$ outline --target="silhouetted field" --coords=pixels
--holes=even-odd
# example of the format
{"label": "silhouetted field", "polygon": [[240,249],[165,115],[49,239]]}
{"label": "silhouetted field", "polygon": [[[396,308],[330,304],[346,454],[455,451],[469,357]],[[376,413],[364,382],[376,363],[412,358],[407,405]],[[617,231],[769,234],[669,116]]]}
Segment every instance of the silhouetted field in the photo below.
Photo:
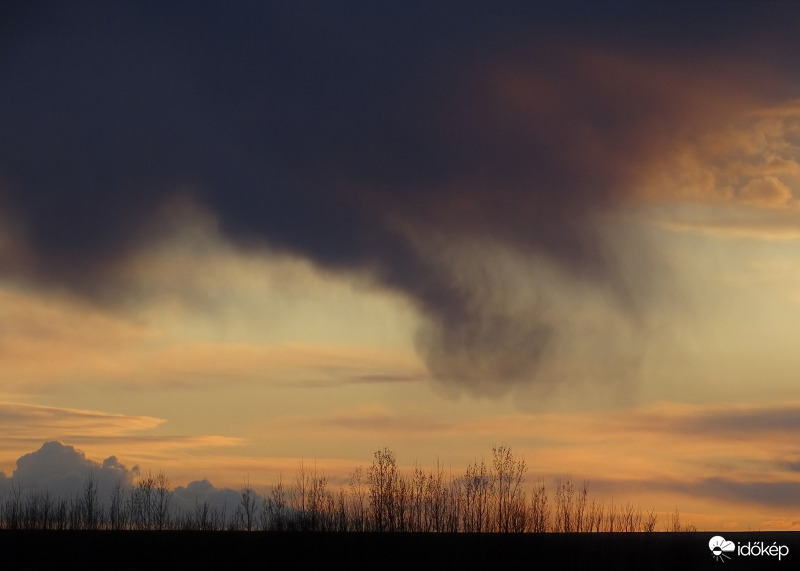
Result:
{"label": "silhouetted field", "polygon": [[[388,449],[378,450],[368,471],[358,466],[351,474],[348,485],[332,491],[324,474],[300,465],[292,486],[279,480],[264,497],[246,485],[238,493],[231,490],[221,505],[195,495],[193,503],[178,505],[165,474],[142,474],[135,483],[119,481],[100,494],[96,476],[88,474],[81,489],[58,497],[45,490],[25,490],[15,486],[0,498],[0,529],[14,530],[213,531],[407,532],[432,533],[654,532],[659,520],[655,510],[620,502],[606,504],[589,498],[588,482],[578,485],[570,478],[561,478],[552,492],[540,480],[526,491],[526,463],[505,447],[494,447],[491,462],[475,461],[461,475],[446,471],[439,463],[428,471],[416,466],[409,475],[398,470],[393,453]],[[663,531],[694,531],[692,524],[681,524],[677,509],[660,524]]]}
{"label": "silhouetted field", "polygon": [[[286,486],[280,479],[264,497],[245,485],[240,492],[228,489],[230,502],[218,507],[198,498],[191,505],[178,505],[165,474],[141,474],[136,482],[120,482],[100,495],[96,479],[89,473],[81,489],[70,496],[57,497],[47,491],[13,488],[0,499],[0,569],[237,569],[332,568],[341,562],[351,569],[691,569],[738,568],[796,567],[800,560],[800,535],[792,532],[760,533],[695,532],[694,526],[681,524],[677,509],[659,523],[656,512],[626,503],[602,503],[589,498],[588,484],[576,485],[571,478],[561,479],[552,491],[541,481],[525,487],[525,462],[505,447],[495,447],[490,462],[476,461],[460,474],[446,473],[440,465],[426,471],[416,466],[410,474],[400,473],[391,450],[378,450],[369,469],[356,468],[347,486],[331,491],[324,474],[300,466],[292,484]],[[717,535],[729,550],[715,554],[708,542]],[[758,542],[758,554],[738,550]],[[771,553],[782,546],[780,558]]]}
{"label": "silhouetted field", "polygon": [[[593,569],[719,569],[723,563],[715,560],[707,544],[715,532],[595,533],[455,533],[344,533],[300,532],[94,531],[20,531],[2,530],[0,534],[0,569],[303,569],[323,567],[329,569],[343,563],[348,570],[357,569]],[[795,568],[800,560],[800,534],[793,532],[721,532],[727,539],[740,544],[759,542],[788,546],[789,552],[780,562],[773,556],[743,556],[733,553],[724,569]]]}

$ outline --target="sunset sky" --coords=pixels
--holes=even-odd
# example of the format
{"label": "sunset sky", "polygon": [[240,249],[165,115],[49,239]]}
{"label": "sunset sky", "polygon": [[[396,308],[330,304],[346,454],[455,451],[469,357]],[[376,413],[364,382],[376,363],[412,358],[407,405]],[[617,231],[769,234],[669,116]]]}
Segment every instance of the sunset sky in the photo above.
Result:
{"label": "sunset sky", "polygon": [[114,455],[123,466],[165,471],[175,486],[206,478],[217,486],[267,486],[312,461],[338,486],[378,448],[391,447],[403,469],[440,461],[457,473],[501,443],[526,457],[529,482],[566,475],[588,480],[594,497],[674,511],[703,529],[800,529],[800,58],[800,6],[792,2],[425,2],[4,2],[0,8],[0,472],[0,488],[16,477],[17,459],[56,439],[97,462]]}

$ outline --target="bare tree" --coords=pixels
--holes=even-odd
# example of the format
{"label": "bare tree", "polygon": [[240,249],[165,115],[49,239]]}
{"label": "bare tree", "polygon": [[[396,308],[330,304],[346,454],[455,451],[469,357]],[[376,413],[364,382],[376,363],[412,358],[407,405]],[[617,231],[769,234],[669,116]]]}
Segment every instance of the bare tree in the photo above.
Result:
{"label": "bare tree", "polygon": [[128,499],[128,512],[130,515],[132,524],[135,529],[146,530],[152,529],[154,525],[154,516],[155,492],[154,490],[156,483],[155,479],[149,471],[146,475],[140,475],[140,476]]}
{"label": "bare tree", "polygon": [[80,499],[80,503],[82,511],[82,519],[81,526],[85,529],[97,529],[99,516],[98,511],[98,503],[97,478],[94,473],[89,472],[84,481],[82,494]]}
{"label": "bare tree", "polygon": [[653,507],[648,513],[644,525],[643,531],[650,532],[656,531],[655,530],[657,519],[657,515]]}
{"label": "bare tree", "polygon": [[250,488],[249,481],[241,487],[240,500],[237,512],[238,518],[243,529],[248,531],[252,531],[256,520],[256,513],[257,503],[255,497],[255,492]]}
{"label": "bare tree", "polygon": [[125,488],[121,478],[117,478],[112,487],[110,494],[110,501],[108,517],[111,529],[116,530],[120,530],[125,528],[127,523],[125,504]]}
{"label": "bare tree", "polygon": [[692,524],[682,525],[680,518],[680,513],[676,505],[675,511],[670,515],[669,522],[669,527],[668,531],[675,532],[681,532],[696,531],[696,527]]}
{"label": "bare tree", "polygon": [[333,512],[333,499],[327,488],[327,478],[323,472],[318,474],[315,464],[313,471],[307,474],[308,482],[308,505],[309,519],[308,524],[310,529],[316,531],[323,531],[327,529],[329,525],[330,514]]}
{"label": "bare tree", "polygon": [[369,484],[374,530],[379,531],[394,531],[395,521],[395,491],[397,471],[394,453],[387,448],[375,452],[373,462],[369,472]]}
{"label": "bare tree", "polygon": [[367,530],[367,483],[364,478],[363,469],[360,465],[350,474],[349,487],[351,498],[350,502],[353,521],[353,530],[362,532]]}
{"label": "bare tree", "polygon": [[529,520],[529,529],[533,532],[540,533],[549,531],[550,509],[545,483],[542,479],[534,488],[531,500],[531,514]]}
{"label": "bare tree", "polygon": [[18,529],[23,526],[24,516],[24,508],[21,488],[16,484],[11,487],[9,495],[5,499],[3,507],[3,518],[6,529]]}
{"label": "bare tree", "polygon": [[480,463],[476,462],[468,466],[462,481],[462,486],[464,498],[462,521],[463,530],[469,532],[481,532],[486,531],[489,524],[489,496],[493,485],[492,478],[483,458]]}
{"label": "bare tree", "polygon": [[399,531],[404,532],[410,530],[410,521],[411,511],[410,507],[411,491],[411,485],[406,478],[399,474],[396,479],[394,489],[394,502],[393,500],[395,522],[394,527],[394,531]]}
{"label": "bare tree", "polygon": [[597,503],[593,499],[588,510],[587,521],[585,530],[591,532],[600,532],[605,530],[604,526],[605,512],[604,503]]}
{"label": "bare tree", "polygon": [[425,498],[427,486],[427,477],[423,469],[416,463],[412,473],[410,498],[412,514],[411,515],[412,529],[415,531],[423,531],[427,530],[426,523],[426,509]]}
{"label": "bare tree", "polygon": [[496,529],[501,532],[518,531],[521,523],[524,530],[524,515],[526,511],[524,497],[524,492],[522,488],[526,466],[524,459],[518,458],[512,453],[511,449],[505,446],[493,447],[493,462],[495,490],[495,495],[497,506],[497,518]]}
{"label": "bare tree", "polygon": [[346,532],[351,530],[350,524],[347,511],[348,507],[348,503],[345,490],[344,489],[340,489],[336,497],[335,515],[333,523],[333,530],[339,532]]}
{"label": "bare tree", "polygon": [[170,525],[170,511],[172,500],[172,494],[169,480],[163,471],[159,471],[155,478],[154,484],[155,488],[153,509],[154,513],[154,525],[157,530],[161,530],[168,529]]}
{"label": "bare tree", "polygon": [[556,507],[555,520],[555,531],[564,532],[571,532],[576,531],[575,510],[575,488],[574,483],[571,477],[561,478],[557,483],[555,498]]}
{"label": "bare tree", "polygon": [[265,500],[264,513],[264,517],[266,521],[263,527],[270,530],[277,531],[286,531],[289,527],[287,508],[287,494],[282,481],[282,477],[279,473],[278,480],[272,487],[269,500]]}
{"label": "bare tree", "polygon": [[45,492],[42,494],[28,494],[24,499],[20,498],[23,504],[22,520],[20,526],[26,529],[50,529],[52,523],[53,509],[52,498],[49,492]]}
{"label": "bare tree", "polygon": [[447,487],[444,478],[444,470],[438,458],[434,468],[428,475],[426,482],[425,498],[426,524],[426,531],[441,532],[445,532],[445,524],[447,504]]}
{"label": "bare tree", "polygon": [[56,503],[55,514],[55,522],[54,527],[58,530],[62,530],[67,529],[68,525],[68,516],[69,508],[67,500],[62,498]]}
{"label": "bare tree", "polygon": [[305,468],[302,458],[296,476],[295,499],[294,507],[298,514],[300,519],[299,524],[301,530],[306,530],[308,527],[307,500],[310,475]]}

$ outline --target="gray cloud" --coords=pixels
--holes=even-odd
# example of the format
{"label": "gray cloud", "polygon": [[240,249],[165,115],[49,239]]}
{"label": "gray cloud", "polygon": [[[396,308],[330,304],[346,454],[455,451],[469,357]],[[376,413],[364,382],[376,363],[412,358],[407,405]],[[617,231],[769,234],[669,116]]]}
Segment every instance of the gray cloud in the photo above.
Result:
{"label": "gray cloud", "polygon": [[780,469],[795,472],[800,472],[800,462],[783,461],[776,463]]}
{"label": "gray cloud", "polygon": [[[44,443],[38,450],[21,456],[11,478],[0,472],[0,493],[9,491],[12,487],[19,488],[23,494],[50,493],[53,497],[69,499],[82,492],[89,477],[93,478],[97,486],[97,497],[101,503],[107,504],[113,489],[119,483],[125,491],[135,484],[139,475],[138,466],[128,470],[115,456],[110,456],[100,463],[90,459],[81,451],[69,445],[53,441]],[[191,482],[186,486],[178,486],[173,490],[174,508],[186,514],[193,514],[197,506],[207,504],[208,508],[217,510],[220,515],[225,513],[229,517],[235,514],[242,491],[215,487],[207,480]],[[264,498],[254,492],[253,498],[260,503]]]}
{"label": "gray cloud", "polygon": [[671,490],[731,502],[747,503],[775,507],[795,507],[800,506],[800,482],[792,481],[761,482],[755,481],[736,482],[718,478],[709,478],[695,483],[675,484]]}
{"label": "gray cloud", "polygon": [[[241,500],[241,490],[235,490],[227,487],[217,488],[206,479],[191,482],[185,486],[177,486],[173,491],[173,496],[177,508],[185,514],[193,514],[199,509],[215,510],[220,516],[224,513],[227,519],[235,514]],[[263,501],[263,497],[256,492],[252,492],[253,499],[259,506]]]}
{"label": "gray cloud", "polygon": [[697,418],[689,419],[687,430],[703,433],[753,435],[768,433],[786,434],[800,432],[800,407],[771,407],[762,409],[737,411],[735,410],[703,415]]}
{"label": "gray cloud", "polygon": [[707,439],[713,438],[724,439],[732,438],[741,439],[761,439],[770,434],[780,435],[783,437],[800,432],[800,406],[758,406],[733,409],[699,411],[687,414],[683,413],[666,415],[649,414],[632,425],[636,430],[653,430],[694,435]]}
{"label": "gray cloud", "polygon": [[670,480],[591,480],[591,488],[601,493],[624,493],[628,494],[665,492],[682,494],[692,497],[708,498],[729,504],[749,504],[760,505],[772,508],[776,507],[793,508],[800,506],[800,482],[788,480],[776,481],[734,481],[718,477],[712,477],[692,481]]}
{"label": "gray cloud", "polygon": [[[603,228],[602,217],[615,210],[640,169],[678,136],[731,110],[721,96],[742,86],[734,83],[751,66],[737,57],[742,52],[765,56],[789,37],[791,17],[776,26],[755,7],[728,16],[747,25],[734,37],[709,6],[698,7],[692,16],[659,4],[623,17],[589,3],[557,8],[519,2],[501,10],[487,4],[414,3],[397,6],[238,2],[234,8],[211,2],[177,3],[33,2],[5,10],[0,59],[0,188],[4,216],[15,221],[9,238],[18,248],[0,260],[6,274],[45,287],[67,288],[98,303],[114,304],[135,296],[120,270],[129,256],[169,232],[170,220],[157,214],[177,188],[193,188],[193,198],[216,215],[225,236],[243,247],[261,244],[311,259],[322,268],[369,278],[375,286],[401,292],[414,302],[425,319],[417,343],[432,372],[443,382],[476,394],[497,394],[535,377],[542,358],[559,339],[558,325],[541,312],[542,289],[535,285],[521,309],[505,302],[505,286],[477,254],[466,258],[467,271],[450,263],[452,251],[469,242],[496,244],[525,257],[540,256],[573,278],[591,283],[634,322],[640,320],[658,281],[645,271],[650,252],[618,247]],[[709,64],[684,73],[676,46]],[[732,66],[710,56],[730,47]],[[760,57],[778,67],[785,59]]]}
{"label": "gray cloud", "polygon": [[88,459],[82,451],[56,441],[44,443],[39,450],[24,455],[17,460],[17,466],[10,478],[0,479],[0,486],[7,490],[13,485],[26,493],[49,492],[56,497],[69,498],[80,492],[89,478],[93,478],[97,486],[98,497],[104,500],[109,497],[110,491],[119,483],[127,487],[132,484],[134,472],[128,469],[113,456],[107,458],[101,463]]}

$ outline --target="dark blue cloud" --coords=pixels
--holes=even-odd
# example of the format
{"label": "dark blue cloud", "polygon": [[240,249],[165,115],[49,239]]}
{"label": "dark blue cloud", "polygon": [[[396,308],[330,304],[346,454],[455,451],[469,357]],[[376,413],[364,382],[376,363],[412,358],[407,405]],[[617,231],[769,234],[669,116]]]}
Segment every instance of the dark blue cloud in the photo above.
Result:
{"label": "dark blue cloud", "polygon": [[[597,229],[597,214],[613,208],[638,168],[667,145],[674,127],[697,122],[699,112],[650,87],[635,66],[590,63],[594,47],[665,66],[672,73],[686,63],[722,77],[736,66],[718,66],[717,61],[763,62],[785,72],[797,10],[785,4],[703,3],[698,7],[672,3],[557,3],[413,2],[397,4],[312,2],[6,2],[0,17],[0,206],[26,244],[25,260],[4,260],[5,273],[109,303],[127,295],[119,269],[129,255],[160,236],[155,214],[177,187],[192,187],[195,199],[216,214],[227,237],[242,244],[260,243],[308,258],[327,269],[371,275],[376,285],[406,294],[430,322],[420,337],[421,350],[437,376],[464,378],[485,355],[492,376],[510,383],[531,377],[541,354],[556,335],[532,308],[516,319],[499,294],[485,299],[486,284],[465,284],[419,234],[423,228],[444,238],[437,248],[469,239],[497,242],[524,255],[534,252],[609,291],[635,312],[645,301],[623,275]],[[516,108],[496,92],[494,70],[505,68],[524,85],[523,100],[548,93],[554,110]],[[690,78],[683,91],[698,89]]]}

